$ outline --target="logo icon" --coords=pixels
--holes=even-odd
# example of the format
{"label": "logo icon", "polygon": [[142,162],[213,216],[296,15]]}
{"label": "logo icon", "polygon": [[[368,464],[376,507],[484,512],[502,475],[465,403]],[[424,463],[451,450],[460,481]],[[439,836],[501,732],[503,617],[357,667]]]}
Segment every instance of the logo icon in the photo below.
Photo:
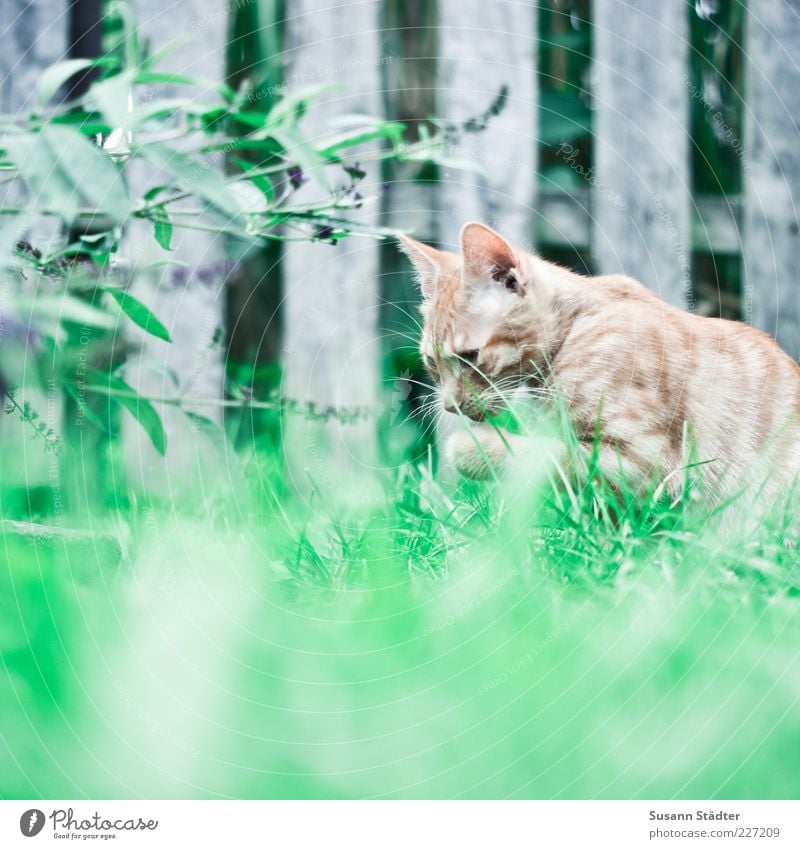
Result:
{"label": "logo icon", "polygon": [[38,835],[44,826],[45,822],[45,815],[41,810],[33,808],[24,812],[20,818],[20,829],[23,835],[30,837]]}

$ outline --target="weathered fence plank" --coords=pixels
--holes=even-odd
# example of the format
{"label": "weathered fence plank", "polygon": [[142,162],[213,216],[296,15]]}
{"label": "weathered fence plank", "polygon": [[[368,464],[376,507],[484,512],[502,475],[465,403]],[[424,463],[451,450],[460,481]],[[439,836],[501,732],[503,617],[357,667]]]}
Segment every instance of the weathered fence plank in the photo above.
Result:
{"label": "weathered fence plank", "polygon": [[[551,190],[539,193],[538,208],[541,214],[537,218],[537,245],[584,249],[591,249],[594,221],[592,214],[593,189],[574,189],[572,190]],[[701,196],[693,198],[694,207],[692,217],[691,244],[693,250],[707,253],[738,254],[742,245],[741,200],[739,196]]]}
{"label": "weathered fence plank", "polygon": [[[533,249],[533,212],[536,202],[536,183],[538,119],[536,78],[538,14],[535,4],[498,0],[490,5],[476,0],[441,0],[439,7],[439,65],[438,112],[442,119],[460,128],[461,141],[452,151],[454,158],[473,161],[483,172],[447,168],[441,170],[437,207],[441,247],[458,252],[460,230],[469,220],[479,220],[496,229],[523,249]],[[499,114],[489,117],[485,130],[465,133],[471,119],[480,118],[493,102],[503,107]],[[456,415],[444,414],[437,432],[440,446],[460,424]]]}
{"label": "weathered fence plank", "polygon": [[623,272],[639,279],[666,300],[677,305],[691,305],[691,253],[688,104],[689,95],[685,81],[689,49],[688,10],[685,0],[642,0],[634,4],[610,0],[595,0],[593,8],[595,64],[595,171],[597,183],[608,190],[594,192],[593,250],[601,273]]}
{"label": "weathered fence plank", "polygon": [[67,57],[68,5],[66,0],[4,0],[0,5],[0,89],[0,112],[17,116],[33,106],[39,76],[44,68]]}
{"label": "weathered fence plank", "polygon": [[[2,0],[0,9],[0,112],[20,118],[34,106],[39,77],[47,66],[67,58],[69,21],[67,0]],[[45,453],[41,438],[36,441],[32,429],[20,421],[18,416],[0,415],[0,465],[5,486],[31,489],[40,486],[48,486],[60,493],[61,473],[58,455]],[[50,428],[62,436],[63,401],[59,388],[25,385],[17,397],[20,403],[29,402]],[[36,222],[30,239],[43,249],[58,232],[58,225],[54,221]],[[0,192],[3,204],[13,206],[26,204],[27,192],[17,183]],[[20,375],[6,373],[6,379],[25,379],[29,383],[36,369],[25,364]],[[0,295],[0,312],[6,297],[5,292]]]}
{"label": "weathered fence plank", "polygon": [[800,1],[782,0],[773,3],[757,4],[746,18],[746,66],[747,103],[745,117],[744,171],[745,195],[743,270],[745,291],[744,306],[745,318],[777,338],[780,344],[796,359],[800,354],[800,262],[800,222],[797,201],[800,196],[800,125],[800,69],[797,58],[797,46],[800,42]]}
{"label": "weathered fence plank", "polygon": [[454,156],[475,161],[483,170],[482,174],[446,168],[440,176],[439,207],[442,247],[457,249],[460,229],[468,220],[483,220],[523,247],[532,247],[532,222],[536,199],[537,131],[538,121],[535,76],[537,57],[537,5],[501,0],[489,4],[474,0],[441,0],[439,26],[439,113],[442,119],[463,128],[465,122],[482,115],[500,93],[506,93],[500,114],[489,118],[487,128],[480,132],[463,132],[461,144],[452,152]]}
{"label": "weathered fence plank", "polygon": [[[150,222],[133,222],[129,229],[124,250],[133,263],[134,294],[147,303],[168,328],[174,342],[168,344],[131,328],[131,336],[139,351],[126,368],[126,377],[141,394],[155,397],[182,396],[189,411],[218,420],[221,409],[202,402],[222,398],[224,381],[224,349],[213,342],[224,322],[225,286],[230,265],[226,260],[225,241],[221,235],[175,228],[170,252],[165,252],[154,240]],[[202,459],[209,447],[190,420],[176,408],[158,405],[167,431],[168,452],[162,460],[138,425],[125,418],[125,439],[128,474],[132,488],[161,492],[179,482],[190,485],[206,465]],[[181,27],[187,42],[164,58],[159,70],[205,79],[212,85],[225,78],[225,52],[228,7],[213,0],[183,0],[180,7]],[[153,52],[175,40],[175,8],[153,0],[136,0],[133,4],[141,40],[148,43]],[[151,165],[139,162],[130,171],[135,192],[155,177]],[[179,95],[180,91],[169,92],[162,86],[153,86],[137,96],[150,99]],[[186,267],[167,266],[145,271],[146,267],[165,259],[186,263]],[[225,162],[221,155],[211,166],[222,171]]]}
{"label": "weathered fence plank", "polygon": [[[287,242],[284,251],[284,393],[293,400],[340,408],[374,408],[377,402],[380,362],[378,335],[378,243],[370,238],[353,237],[336,244]],[[312,0],[293,0],[285,37],[287,64],[286,83],[288,88],[323,83],[341,84],[341,88],[325,95],[303,120],[304,133],[313,141],[322,131],[327,120],[346,114],[382,114],[381,56],[377,30],[379,7],[377,0],[335,0],[322,6]],[[334,418],[325,425],[294,415],[287,421],[285,434],[290,466],[298,487],[305,490],[311,478],[318,487],[339,487],[341,494],[359,499],[359,488],[353,477],[360,464],[372,464],[375,452],[375,420],[369,417],[347,425]],[[373,207],[361,210],[361,221],[375,223],[378,211]],[[375,182],[361,190],[364,197],[374,193],[379,185]],[[309,179],[305,195],[312,198],[317,190]]]}

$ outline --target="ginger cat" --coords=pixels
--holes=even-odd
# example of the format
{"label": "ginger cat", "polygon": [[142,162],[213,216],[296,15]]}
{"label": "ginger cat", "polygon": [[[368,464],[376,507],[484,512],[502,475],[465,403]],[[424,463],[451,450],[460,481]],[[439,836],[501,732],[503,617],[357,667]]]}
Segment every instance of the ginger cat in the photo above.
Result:
{"label": "ginger cat", "polygon": [[[414,264],[422,291],[424,323],[420,349],[428,372],[440,388],[444,408],[480,423],[501,409],[508,394],[521,386],[534,387],[535,395],[562,399],[581,446],[591,451],[599,425],[599,467],[610,480],[621,474],[636,485],[661,480],[670,494],[680,493],[690,434],[694,460],[703,462],[701,476],[716,496],[732,493],[759,478],[773,494],[792,483],[800,470],[800,368],[770,337],[741,323],[692,315],[664,302],[637,281],[620,275],[584,277],[514,247],[494,231],[475,221],[462,228],[461,255],[440,251],[402,235],[401,246]],[[450,457],[462,474],[484,478],[506,462],[509,446],[492,425],[484,423],[451,438]]]}

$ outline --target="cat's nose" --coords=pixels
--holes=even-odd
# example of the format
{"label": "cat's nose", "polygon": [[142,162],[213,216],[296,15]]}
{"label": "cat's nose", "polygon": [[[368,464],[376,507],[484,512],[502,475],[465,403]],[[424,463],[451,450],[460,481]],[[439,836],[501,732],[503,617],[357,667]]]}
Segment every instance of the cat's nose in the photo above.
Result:
{"label": "cat's nose", "polygon": [[451,413],[457,413],[457,405],[451,400],[446,400],[443,405],[446,412]]}

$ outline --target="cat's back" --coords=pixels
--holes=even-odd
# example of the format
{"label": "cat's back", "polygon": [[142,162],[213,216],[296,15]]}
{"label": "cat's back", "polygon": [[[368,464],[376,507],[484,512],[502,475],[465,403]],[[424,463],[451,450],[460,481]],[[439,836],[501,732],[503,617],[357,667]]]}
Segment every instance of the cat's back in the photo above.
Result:
{"label": "cat's back", "polygon": [[602,407],[609,415],[609,426],[630,437],[639,432],[661,433],[666,444],[677,444],[685,421],[692,425],[701,457],[718,459],[717,468],[731,470],[737,479],[758,453],[766,453],[800,471],[800,368],[769,335],[740,322],[694,315],[667,303],[635,280],[617,275],[590,279],[585,309],[577,314],[557,363],[558,381],[588,417]]}
{"label": "cat's back", "polygon": [[596,309],[587,313],[584,334],[594,326],[597,332],[611,334],[622,344],[622,349],[637,354],[651,354],[662,368],[680,367],[681,371],[699,371],[707,379],[724,379],[726,375],[734,379],[744,388],[756,389],[751,380],[766,381],[773,387],[789,394],[800,412],[800,366],[766,333],[739,321],[697,315],[667,303],[636,280],[620,275],[611,275],[591,278],[600,296]]}

